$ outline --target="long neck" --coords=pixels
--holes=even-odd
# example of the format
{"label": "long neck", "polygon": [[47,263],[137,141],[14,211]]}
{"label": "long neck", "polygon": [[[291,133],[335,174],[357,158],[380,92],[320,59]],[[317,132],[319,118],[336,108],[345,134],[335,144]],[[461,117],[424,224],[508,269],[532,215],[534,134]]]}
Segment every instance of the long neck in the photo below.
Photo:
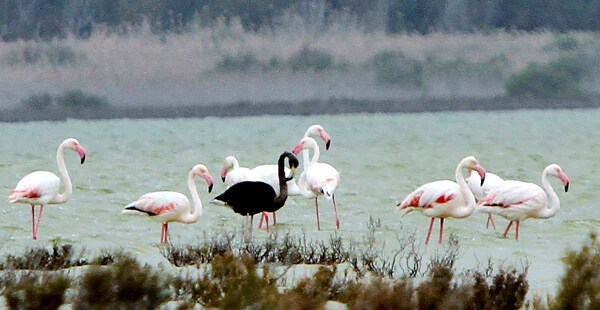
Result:
{"label": "long neck", "polygon": [[57,161],[57,164],[61,179],[64,186],[64,192],[56,195],[52,201],[52,202],[57,203],[62,203],[68,200],[72,193],[72,183],[68,174],[64,158],[64,149],[65,147],[62,143],[58,148],[56,157]]}
{"label": "long neck", "polygon": [[302,150],[303,158],[303,169],[306,170],[306,169],[309,165],[310,159],[310,153],[308,149],[304,149]]}
{"label": "long neck", "polygon": [[317,145],[315,144],[314,143],[311,147],[311,148],[313,152],[313,156],[311,160],[310,159],[310,164],[313,164],[318,162],[320,157],[320,151]]}
{"label": "long neck", "polygon": [[191,194],[193,207],[194,209],[192,213],[185,214],[182,219],[182,223],[193,223],[197,222],[199,218],[202,214],[202,204],[198,194],[196,185],[194,179],[194,174],[191,170],[187,179],[188,188]]}
{"label": "long neck", "polygon": [[550,202],[550,208],[543,207],[536,215],[536,218],[540,218],[544,219],[552,217],[559,211],[560,207],[560,202],[558,197],[555,191],[550,183],[548,179],[548,171],[544,170],[542,177],[542,183],[544,190],[545,190]]}
{"label": "long neck", "polygon": [[232,164],[232,169],[234,169],[234,170],[239,168],[239,166],[240,168],[239,163],[237,159],[233,159]]}
{"label": "long neck", "polygon": [[471,215],[475,211],[476,207],[476,202],[472,192],[469,188],[462,173],[463,166],[462,163],[457,166],[455,173],[456,182],[459,186],[461,193],[465,199],[467,204],[465,206],[461,206],[453,210],[453,217],[458,218],[463,218]]}
{"label": "long neck", "polygon": [[287,182],[285,172],[285,167],[284,167],[286,155],[281,155],[278,161],[278,171],[279,189],[280,187],[279,195],[274,198],[274,201],[277,206],[283,206],[286,200],[287,200],[288,192]]}

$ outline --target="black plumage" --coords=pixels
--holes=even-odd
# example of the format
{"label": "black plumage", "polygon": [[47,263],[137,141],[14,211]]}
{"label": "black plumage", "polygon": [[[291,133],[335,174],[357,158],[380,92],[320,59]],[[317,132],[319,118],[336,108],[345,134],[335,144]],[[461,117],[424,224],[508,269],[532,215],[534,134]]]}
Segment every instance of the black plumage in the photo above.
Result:
{"label": "black plumage", "polygon": [[[278,196],[274,190],[268,183],[257,181],[245,181],[234,184],[223,193],[214,199],[224,202],[228,206],[232,208],[234,212],[246,216],[252,216],[263,211],[268,212],[274,212],[284,206],[288,195],[287,182],[293,178],[295,170],[299,165],[298,159],[291,152],[285,152],[280,155],[278,162],[278,175],[279,181],[280,193]],[[284,167],[286,157],[288,160],[288,164],[291,170],[291,176],[286,177]]]}

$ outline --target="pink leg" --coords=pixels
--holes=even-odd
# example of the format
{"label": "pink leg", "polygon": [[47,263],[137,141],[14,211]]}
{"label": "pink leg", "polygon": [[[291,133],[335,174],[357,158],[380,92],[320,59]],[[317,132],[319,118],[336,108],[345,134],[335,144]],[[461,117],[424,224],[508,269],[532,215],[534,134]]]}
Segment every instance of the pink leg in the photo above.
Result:
{"label": "pink leg", "polygon": [[164,243],[168,243],[169,238],[168,227],[168,223],[169,222],[165,223],[165,232]]}
{"label": "pink leg", "polygon": [[273,226],[276,225],[277,221],[276,212],[274,212],[272,213],[273,217]]}
{"label": "pink leg", "polygon": [[320,219],[318,205],[318,201],[316,196],[315,198],[315,203],[316,213],[317,225],[319,231],[320,229]]}
{"label": "pink leg", "polygon": [[516,240],[520,239],[519,238],[519,230],[520,222],[518,219],[516,222]]}
{"label": "pink leg", "polygon": [[430,238],[433,225],[435,219],[436,218],[432,217],[430,223],[427,234],[425,242],[426,246],[429,242]]}
{"label": "pink leg", "polygon": [[333,195],[332,195],[334,211],[336,220],[336,229],[339,229],[340,227],[340,220],[338,214],[335,200],[335,196]]}
{"label": "pink leg", "polygon": [[262,228],[263,222],[266,219],[268,222],[268,214],[266,212],[262,212],[261,215],[259,222],[258,229]]}
{"label": "pink leg", "polygon": [[42,216],[44,207],[44,205],[41,205],[40,208],[37,221],[34,227],[34,235],[33,239],[36,240],[38,235],[39,228],[41,221]]}
{"label": "pink leg", "polygon": [[506,238],[507,236],[507,234],[509,230],[513,223],[513,221],[510,221],[503,235],[503,238]]}
{"label": "pink leg", "polygon": [[160,243],[166,243],[166,238],[167,240],[166,234],[167,236],[167,223],[163,223],[162,225],[161,234]]}
{"label": "pink leg", "polygon": [[36,233],[35,228],[36,230],[35,217],[35,209],[34,205],[31,205],[32,221],[32,236],[33,240],[36,240]]}
{"label": "pink leg", "polygon": [[[269,232],[269,220],[268,215],[265,211],[263,214],[264,214],[266,226],[266,231]],[[262,216],[261,217],[262,219]]]}
{"label": "pink leg", "polygon": [[439,239],[438,243],[441,244],[443,239],[443,230],[444,222],[444,218],[440,218],[440,226]]}
{"label": "pink leg", "polygon": [[488,218],[486,226],[486,230],[487,228],[488,230],[490,223],[492,227],[495,231],[496,227],[495,222],[494,223],[493,217],[491,213],[488,213]]}

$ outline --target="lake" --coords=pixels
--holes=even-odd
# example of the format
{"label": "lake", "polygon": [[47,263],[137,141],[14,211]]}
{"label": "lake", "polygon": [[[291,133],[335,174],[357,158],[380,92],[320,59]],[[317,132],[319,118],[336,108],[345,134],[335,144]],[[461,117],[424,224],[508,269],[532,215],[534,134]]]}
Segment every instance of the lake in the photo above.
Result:
{"label": "lake", "polygon": [[[124,119],[89,121],[71,120],[60,122],[0,123],[0,186],[8,193],[24,175],[39,168],[57,173],[55,155],[58,144],[67,137],[76,137],[89,153],[84,165],[80,165],[75,152],[67,152],[65,158],[74,187],[73,197],[64,205],[51,205],[45,209],[37,241],[31,240],[31,215],[29,206],[9,203],[4,198],[0,211],[0,254],[19,253],[28,247],[51,244],[51,240],[72,243],[92,251],[103,249],[124,249],[149,262],[164,262],[157,245],[160,235],[160,224],[143,217],[120,215],[123,207],[146,192],[161,190],[176,190],[189,196],[186,185],[187,172],[198,162],[207,165],[215,181],[213,192],[208,194],[206,185],[200,178],[197,182],[204,213],[198,222],[192,225],[170,224],[170,239],[177,244],[196,242],[205,235],[228,229],[241,229],[244,219],[227,208],[209,203],[211,199],[226,189],[219,179],[224,157],[234,154],[244,167],[277,163],[278,155],[296,145],[309,125],[321,123],[332,138],[331,148],[326,152],[321,141],[321,160],[339,169],[342,182],[336,194],[341,220],[340,236],[360,241],[368,230],[369,217],[382,222],[376,233],[377,239],[393,247],[397,235],[415,232],[422,241],[430,219],[414,212],[402,218],[394,206],[421,184],[440,179],[453,179],[457,163],[466,155],[474,155],[485,169],[506,178],[540,183],[541,172],[547,164],[558,163],[572,180],[569,192],[565,193],[557,179],[551,180],[561,200],[561,209],[555,217],[547,220],[527,220],[521,224],[520,240],[500,238],[508,221],[497,217],[497,230],[485,229],[486,214],[476,214],[464,219],[448,219],[445,224],[445,244],[450,233],[457,234],[460,242],[459,270],[485,266],[489,257],[498,266],[520,266],[528,261],[530,288],[536,292],[553,292],[563,271],[561,258],[568,247],[578,247],[588,234],[600,224],[598,162],[600,151],[599,110],[524,110],[499,112],[451,112],[408,114],[366,114],[307,116],[278,116],[222,118],[134,120]],[[277,230],[294,233],[306,233],[315,238],[326,238],[336,230],[331,202],[321,197],[320,203],[322,231],[316,230],[313,201],[302,197],[291,197],[278,214]],[[436,221],[431,243],[424,251],[432,253],[438,250]],[[255,230],[255,238],[265,238],[267,232]]]}

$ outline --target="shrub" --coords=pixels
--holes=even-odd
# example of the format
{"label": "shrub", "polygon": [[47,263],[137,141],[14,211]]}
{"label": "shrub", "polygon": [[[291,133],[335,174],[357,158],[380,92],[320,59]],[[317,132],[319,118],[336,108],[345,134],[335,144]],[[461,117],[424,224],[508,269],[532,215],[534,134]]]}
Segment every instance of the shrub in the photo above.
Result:
{"label": "shrub", "polygon": [[21,99],[21,104],[25,106],[26,108],[34,110],[43,110],[51,108],[53,104],[53,100],[52,96],[48,93],[38,93],[40,94],[35,94],[28,97],[22,100]]}
{"label": "shrub", "polygon": [[506,89],[510,96],[531,96],[548,98],[549,97],[562,97],[579,94],[581,92],[580,85],[582,79],[586,73],[585,65],[577,58],[573,56],[562,56],[557,59],[546,64],[529,64],[526,68],[510,77],[506,84]]}
{"label": "shrub", "polygon": [[378,83],[382,84],[404,86],[421,87],[423,83],[423,64],[417,60],[407,58],[400,52],[385,51],[377,53],[373,58],[372,61],[375,73],[375,78]]}
{"label": "shrub", "polygon": [[551,49],[555,48],[562,51],[571,51],[576,49],[579,47],[579,43],[577,39],[571,36],[567,35],[564,35],[557,38],[547,46],[546,45],[546,49]]}
{"label": "shrub", "polygon": [[600,244],[596,233],[590,233],[588,239],[584,244],[579,251],[573,250],[569,250],[563,260],[566,268],[555,300],[551,305],[551,309],[600,309]]}
{"label": "shrub", "polygon": [[327,52],[311,49],[307,47],[302,47],[298,52],[291,56],[288,60],[288,64],[292,71],[297,72],[304,72],[308,71],[321,72],[328,69],[332,68],[334,64],[334,56]]}
{"label": "shrub", "polygon": [[160,272],[152,270],[150,266],[143,266],[133,257],[126,255],[120,255],[114,264],[108,267],[91,266],[82,276],[78,291],[72,309],[104,309],[108,308],[123,309],[155,309],[168,300],[169,296],[168,285],[172,279],[168,277],[163,277]]}
{"label": "shrub", "polygon": [[56,98],[56,102],[58,106],[65,110],[69,111],[73,111],[81,109],[86,109],[97,108],[105,106],[108,104],[107,99],[91,93],[87,93],[81,90],[67,90],[61,95]]}
{"label": "shrub", "polygon": [[221,59],[216,65],[217,70],[223,72],[250,72],[257,71],[261,68],[261,64],[256,55],[250,52],[236,55],[224,55]]}
{"label": "shrub", "polygon": [[10,309],[58,309],[64,303],[66,290],[70,287],[70,279],[61,273],[29,273],[20,275],[13,275],[9,278],[5,275],[3,280],[5,287],[4,295],[6,299],[6,306]]}
{"label": "shrub", "polygon": [[21,47],[15,49],[10,52],[7,57],[8,62],[12,64],[44,65],[49,65],[53,67],[58,67],[68,65],[75,65],[82,56],[75,51],[72,47],[63,45],[38,42],[36,43],[29,43]]}
{"label": "shrub", "polygon": [[51,250],[41,247],[28,249],[24,254],[18,255],[8,254],[0,265],[0,270],[55,270],[67,268],[75,266],[81,266],[87,264],[86,260],[82,258],[82,252],[76,253],[75,252],[72,245],[68,244],[60,245],[58,243],[54,243]]}

